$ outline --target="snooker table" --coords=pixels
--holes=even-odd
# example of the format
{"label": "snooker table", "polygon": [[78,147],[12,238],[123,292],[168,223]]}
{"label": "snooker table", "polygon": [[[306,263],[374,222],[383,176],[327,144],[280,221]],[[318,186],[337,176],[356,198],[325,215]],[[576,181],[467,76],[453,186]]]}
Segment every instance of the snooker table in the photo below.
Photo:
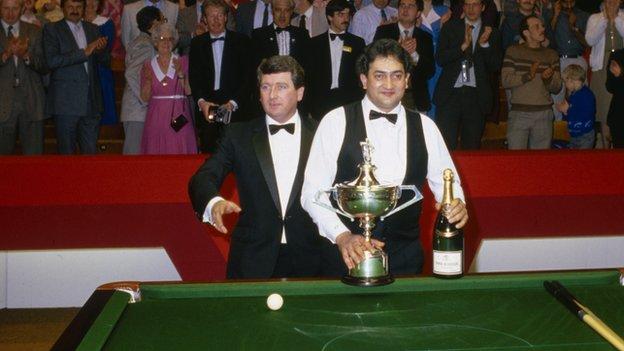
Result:
{"label": "snooker table", "polygon": [[[573,315],[541,286],[545,280],[557,280],[617,333],[624,336],[624,290],[622,272],[617,270],[590,271],[468,275],[456,280],[444,280],[431,277],[399,277],[393,284],[379,287],[357,287],[345,285],[338,280],[286,280],[204,283],[130,283],[110,284],[96,290],[51,350],[54,350],[374,350],[615,350],[609,343]],[[270,311],[266,305],[267,295],[277,292],[284,296],[284,306],[278,311]],[[134,294],[141,300],[130,304],[132,294],[114,289],[115,285],[135,289]]]}

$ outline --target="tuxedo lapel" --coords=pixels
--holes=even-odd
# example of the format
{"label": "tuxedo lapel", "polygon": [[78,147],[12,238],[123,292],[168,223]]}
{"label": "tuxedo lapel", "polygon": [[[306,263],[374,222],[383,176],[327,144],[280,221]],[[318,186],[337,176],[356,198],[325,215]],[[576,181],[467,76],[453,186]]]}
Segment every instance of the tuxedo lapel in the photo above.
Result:
{"label": "tuxedo lapel", "polygon": [[294,202],[299,200],[300,194],[300,190],[302,187],[305,169],[314,134],[314,131],[309,121],[305,118],[301,118],[301,131],[300,154],[298,161],[297,171],[294,179],[287,206],[286,212],[287,214]]}
{"label": "tuxedo lapel", "polygon": [[266,123],[264,118],[259,118],[257,123],[254,127],[254,134],[252,138],[255,153],[273,201],[280,214],[282,213],[279,199],[279,195],[273,162],[268,138],[268,134],[266,130]]}
{"label": "tuxedo lapel", "polygon": [[[328,37],[328,32],[323,35],[325,38],[321,47],[321,52],[319,53],[320,57],[325,57],[326,59],[321,60],[322,67],[320,71],[324,75],[321,77],[314,77],[316,78],[320,78],[323,83],[322,87],[328,89],[331,87],[332,77],[332,59],[330,45],[330,40]],[[342,57],[341,61],[340,65],[342,65]]]}

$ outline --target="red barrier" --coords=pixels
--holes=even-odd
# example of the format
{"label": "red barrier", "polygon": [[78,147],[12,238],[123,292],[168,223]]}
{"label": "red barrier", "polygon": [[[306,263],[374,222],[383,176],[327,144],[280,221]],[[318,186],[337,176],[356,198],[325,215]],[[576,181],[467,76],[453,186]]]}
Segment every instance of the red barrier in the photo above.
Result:
{"label": "red barrier", "polygon": [[[0,157],[0,250],[25,250],[77,248],[164,247],[184,280],[220,279],[224,277],[228,239],[197,220],[188,201],[187,184],[190,177],[204,160],[202,156],[71,156],[49,156],[45,157]],[[594,234],[606,235],[624,233],[623,209],[624,205],[624,151],[563,151],[536,152],[490,152],[456,153],[454,157],[467,195],[470,219],[466,232],[467,259],[470,263],[482,238],[503,237],[568,236]],[[421,221],[423,245],[428,259],[430,254],[432,225],[435,213],[431,194],[425,188],[425,202]],[[226,198],[237,199],[234,178],[228,178],[222,192]],[[230,216],[227,227],[232,227],[237,217]],[[430,272],[430,260],[426,260],[425,272]]]}

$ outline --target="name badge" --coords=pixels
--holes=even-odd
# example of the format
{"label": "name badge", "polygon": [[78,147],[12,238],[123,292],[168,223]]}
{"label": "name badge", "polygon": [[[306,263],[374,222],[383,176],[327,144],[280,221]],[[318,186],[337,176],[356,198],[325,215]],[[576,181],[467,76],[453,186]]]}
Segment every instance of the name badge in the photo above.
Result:
{"label": "name badge", "polygon": [[343,46],[342,51],[344,51],[350,53],[352,52],[352,48],[349,46]]}

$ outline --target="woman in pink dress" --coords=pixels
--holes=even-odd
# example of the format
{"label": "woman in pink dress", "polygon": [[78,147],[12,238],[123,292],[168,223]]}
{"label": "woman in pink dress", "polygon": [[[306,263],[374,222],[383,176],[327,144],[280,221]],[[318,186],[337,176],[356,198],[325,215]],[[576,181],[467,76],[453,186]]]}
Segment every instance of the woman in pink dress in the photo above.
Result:
{"label": "woman in pink dress", "polygon": [[[188,98],[191,92],[187,77],[188,71],[188,57],[180,57],[172,52],[178,42],[178,34],[176,29],[168,23],[162,23],[152,31],[152,39],[157,51],[156,56],[144,63],[141,75],[141,97],[143,101],[148,101],[148,109],[142,139],[141,154],[197,154],[196,135]],[[177,131],[171,126],[174,119],[186,119],[186,123]]]}

